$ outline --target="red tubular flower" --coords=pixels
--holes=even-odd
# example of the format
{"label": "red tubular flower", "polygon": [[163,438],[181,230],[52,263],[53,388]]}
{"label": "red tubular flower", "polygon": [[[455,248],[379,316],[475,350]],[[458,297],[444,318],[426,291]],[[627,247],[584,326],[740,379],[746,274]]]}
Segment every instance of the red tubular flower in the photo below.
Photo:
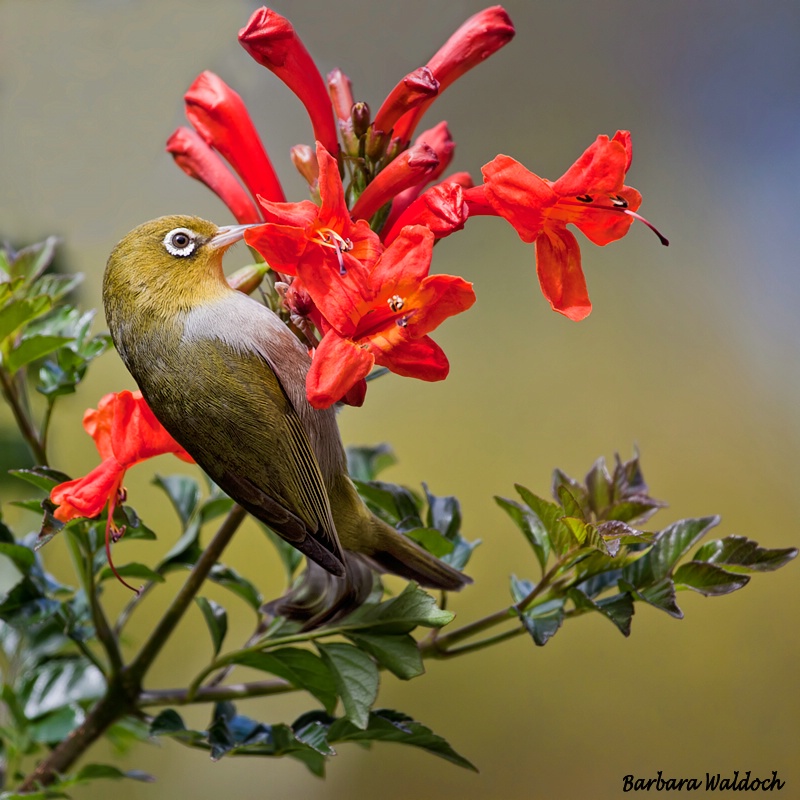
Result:
{"label": "red tubular flower", "polygon": [[137,463],[164,453],[172,453],[187,462],[194,463],[192,458],[163,428],[143,399],[140,392],[122,392],[103,396],[96,409],[88,409],[83,418],[83,427],[95,441],[102,463],[84,477],[63,483],[51,489],[50,500],[58,506],[54,513],[55,518],[65,523],[77,518],[98,516],[108,504],[106,531],[106,551],[110,568],[121,582],[136,591],[118,575],[111,558],[110,543],[119,539],[124,531],[116,528],[113,521],[114,510],[124,495],[122,484],[126,470]]}
{"label": "red tubular flower", "polygon": [[242,186],[219,157],[200,135],[187,127],[179,127],[167,141],[166,150],[171,153],[176,163],[185,173],[206,185],[228,206],[237,221],[242,224],[257,222],[261,220],[260,213]]}
{"label": "red tubular flower", "polygon": [[354,219],[368,219],[386,203],[390,201],[399,193],[411,187],[427,183],[439,164],[439,160],[434,150],[422,142],[413,146],[401,153],[382,170],[360,195],[350,212]]}
{"label": "red tubular flower", "polygon": [[[629,131],[619,131],[611,140],[606,136],[598,136],[596,140],[560,179],[552,183],[539,177],[508,156],[500,155],[482,169],[484,180],[484,200],[492,212],[507,219],[525,242],[536,242],[537,271],[542,292],[555,310],[576,321],[585,318],[591,311],[577,240],[565,226],[571,222],[595,244],[604,245],[624,236],[635,218],[642,220],[636,212],[641,203],[641,195],[634,189],[624,185],[625,174],[631,163],[632,150]],[[472,190],[466,193],[471,216],[484,211],[478,191]],[[664,245],[669,242],[643,219],[657,234]]]}
{"label": "red tubular flower", "polygon": [[[446,275],[429,275],[434,235],[424,226],[406,227],[370,271],[363,270],[349,286],[326,291],[308,287],[314,301],[327,320],[339,319],[325,334],[314,355],[307,381],[307,394],[312,406],[325,408],[338,400],[367,375],[375,364],[383,365],[398,374],[430,381],[445,379],[449,370],[447,358],[439,346],[427,335],[448,317],[467,309],[474,303],[475,297],[471,284],[458,277]],[[336,277],[328,274],[329,281]]]}
{"label": "red tubular flower", "polygon": [[429,67],[421,67],[407,75],[397,84],[384,101],[374,119],[374,126],[378,130],[388,133],[393,129],[396,122],[402,115],[422,102],[435,97],[439,91],[439,82],[434,78]]}
{"label": "red tubular flower", "polygon": [[276,12],[263,7],[254,12],[246,25],[239,33],[239,41],[245,49],[257,62],[271,71],[287,85],[298,97],[306,108],[312,123],[315,139],[323,144],[327,151],[334,154],[338,152],[337,133],[331,103],[325,83],[311,57],[289,21]]}
{"label": "red tubular flower", "polygon": [[187,117],[202,138],[225,158],[239,175],[254,197],[260,195],[276,201],[283,201],[285,197],[279,181],[241,97],[220,78],[209,70],[200,74],[184,96]]}
{"label": "red tubular flower", "polygon": [[352,221],[345,200],[344,192],[336,160],[317,142],[317,159],[319,166],[319,181],[320,207],[309,201],[294,203],[274,203],[262,199],[263,215],[267,223],[244,232],[248,244],[260,252],[275,271],[290,275],[301,275],[304,279],[323,268],[326,263],[334,263],[338,272],[344,268],[342,259],[347,255],[369,266],[376,261],[382,249],[378,236],[371,230],[366,220]]}
{"label": "red tubular flower", "polygon": [[388,246],[396,239],[404,227],[411,225],[422,225],[431,230],[436,239],[444,238],[454,232],[463,228],[469,213],[468,205],[464,202],[464,190],[459,183],[447,180],[428,189],[405,209],[383,237],[384,244]]}
{"label": "red tubular flower", "polygon": [[[479,12],[470,18],[457,30],[431,59],[427,65],[439,85],[439,95],[458,78],[501,48],[513,38],[515,30],[507,13],[501,6],[494,6]],[[435,98],[430,98],[404,114],[396,124],[394,135],[409,142],[420,119]]]}
{"label": "red tubular flower", "polygon": [[[427,177],[428,182],[437,181],[452,161],[455,149],[455,145],[446,122],[442,121],[434,127],[423,132],[415,139],[415,145],[423,144],[429,146],[435,153],[439,161],[437,166]],[[419,196],[423,189],[425,184],[421,182],[396,194],[392,200],[392,207],[383,226],[384,232],[394,228],[397,221],[404,212]]]}

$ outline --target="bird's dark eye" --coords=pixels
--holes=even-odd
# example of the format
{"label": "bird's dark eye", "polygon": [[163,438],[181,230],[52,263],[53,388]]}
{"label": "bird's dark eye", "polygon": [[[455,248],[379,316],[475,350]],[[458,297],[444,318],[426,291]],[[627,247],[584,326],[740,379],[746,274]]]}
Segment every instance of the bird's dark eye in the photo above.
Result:
{"label": "bird's dark eye", "polygon": [[163,245],[170,254],[176,257],[186,257],[191,255],[196,249],[196,234],[191,230],[184,228],[176,228],[167,233],[163,241]]}

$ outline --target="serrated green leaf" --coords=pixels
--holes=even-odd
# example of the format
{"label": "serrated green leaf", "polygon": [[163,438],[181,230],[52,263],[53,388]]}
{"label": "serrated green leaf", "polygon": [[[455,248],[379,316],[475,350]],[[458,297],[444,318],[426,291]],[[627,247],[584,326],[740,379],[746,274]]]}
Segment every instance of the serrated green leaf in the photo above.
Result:
{"label": "serrated green leaf", "polygon": [[517,483],[515,487],[522,499],[540,523],[544,533],[548,538],[553,549],[558,555],[563,556],[575,546],[576,542],[568,527],[560,520],[564,515],[562,507],[543,499]]}
{"label": "serrated green leaf", "polygon": [[588,491],[584,485],[567,475],[559,469],[555,469],[552,478],[552,494],[553,498],[560,502],[560,490],[562,487],[568,490],[573,499],[581,509],[582,513],[573,515],[587,519],[590,511],[588,500]]}
{"label": "serrated green leaf", "polygon": [[731,535],[722,539],[705,543],[695,554],[692,560],[712,563],[724,566],[728,572],[749,571],[773,571],[785,565],[797,556],[797,548],[770,549],[762,547],[756,542],[743,536]]}
{"label": "serrated green leaf", "polygon": [[515,501],[496,496],[494,498],[499,507],[503,509],[521,531],[531,546],[542,570],[544,570],[550,553],[550,541],[543,526],[539,520],[531,511]]}
{"label": "serrated green leaf", "polygon": [[577,519],[584,523],[587,521],[587,517],[581,504],[569,488],[563,485],[559,485],[557,489],[557,498],[564,510],[564,516]]}
{"label": "serrated green leaf", "polygon": [[453,619],[453,613],[439,608],[432,596],[410,582],[400,594],[383,602],[376,606],[363,606],[348,617],[348,625],[360,633],[367,631],[386,634],[401,634],[409,632],[418,626],[441,628]]}
{"label": "serrated green leaf", "polygon": [[296,688],[305,690],[317,698],[329,714],[334,712],[338,698],[336,682],[329,666],[322,658],[307,650],[290,647],[286,647],[275,650],[255,653],[244,652],[231,660],[235,663],[264,671],[282,678]]}
{"label": "serrated green leaf", "polygon": [[207,598],[198,596],[194,598],[201,611],[211,636],[214,656],[216,657],[220,650],[227,631],[227,612],[222,606],[214,601]]}
{"label": "serrated green leaf", "polygon": [[715,596],[728,594],[741,588],[749,582],[750,578],[745,575],[736,575],[723,569],[715,564],[699,561],[690,561],[681,565],[675,570],[673,578],[676,587],[686,587],[706,596]]}
{"label": "serrated green leaf", "polygon": [[378,709],[369,714],[368,725],[364,728],[359,728],[346,719],[339,719],[331,725],[328,734],[328,741],[332,743],[352,741],[363,742],[376,741],[393,742],[418,747],[462,767],[478,772],[473,765],[450,746],[447,741],[407,715],[387,709]]}
{"label": "serrated green leaf", "polygon": [[681,520],[656,534],[652,546],[643,556],[623,569],[623,578],[635,587],[639,589],[659,583],[670,575],[676,563],[687,553],[689,549],[713,527],[718,524],[719,518],[714,516],[702,518]]}
{"label": "serrated green leaf", "polygon": [[605,459],[600,457],[593,465],[585,479],[588,492],[588,504],[598,518],[603,519],[603,512],[611,505],[613,498],[613,488],[612,479],[606,467]]}
{"label": "serrated green leaf", "polygon": [[674,581],[669,577],[665,577],[640,589],[634,586],[622,577],[619,582],[619,586],[622,591],[630,592],[633,596],[638,598],[678,619],[682,619],[684,615],[676,601]]}
{"label": "serrated green leaf", "polygon": [[8,371],[13,373],[30,363],[49,354],[71,341],[68,337],[40,335],[23,338],[18,345],[10,351],[6,364]]}
{"label": "serrated green leaf", "polygon": [[352,645],[339,643],[323,644],[318,642],[316,645],[324,661],[333,674],[338,694],[341,699],[347,719],[359,728],[366,729],[369,721],[369,712],[376,698],[379,684],[379,673],[374,661],[365,653]]}
{"label": "serrated green leaf", "polygon": [[0,343],[8,337],[15,333],[18,329],[38,316],[47,312],[53,305],[48,297],[35,297],[37,298],[10,300],[0,310]]}
{"label": "serrated green leaf", "polygon": [[408,680],[424,673],[424,665],[416,641],[408,634],[388,635],[348,634],[348,638],[358,647],[370,655],[382,666],[386,668],[401,679]]}
{"label": "serrated green leaf", "polygon": [[89,764],[83,766],[74,777],[74,782],[86,782],[99,779],[131,779],[144,782],[155,782],[155,778],[148,774],[139,770],[132,770],[124,771],[115,766],[102,764]]}
{"label": "serrated green leaf", "polygon": [[527,611],[517,612],[524,626],[533,639],[536,646],[544,646],[558,631],[564,621],[564,598],[556,598],[556,599],[543,603]]}
{"label": "serrated green leaf", "polygon": [[578,609],[585,609],[597,611],[610,620],[625,637],[630,636],[632,618],[635,608],[632,596],[627,591],[614,596],[595,601],[583,591],[577,588],[573,588],[568,591],[568,596]]}
{"label": "serrated green leaf", "polygon": [[327,739],[328,727],[319,721],[313,721],[298,729],[294,725],[295,735],[297,740],[306,744],[322,755],[327,756],[332,756],[336,755],[336,751],[330,745]]}

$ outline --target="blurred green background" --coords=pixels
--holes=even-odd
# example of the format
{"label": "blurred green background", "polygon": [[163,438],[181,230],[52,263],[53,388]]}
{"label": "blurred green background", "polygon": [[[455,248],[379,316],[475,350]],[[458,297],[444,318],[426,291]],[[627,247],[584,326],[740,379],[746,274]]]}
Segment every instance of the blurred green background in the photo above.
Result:
{"label": "blurred green background", "polygon": [[[630,2],[626,0],[513,0],[505,4],[518,30],[514,42],[448,90],[426,115],[428,126],[446,118],[458,145],[452,169],[474,173],[498,152],[510,153],[542,176],[556,179],[598,134],[631,129],[635,156],[627,181],[645,194],[642,210],[673,242],[665,250],[643,225],[607,248],[582,247],[594,313],[577,325],[551,312],[537,289],[532,252],[503,221],[481,218],[437,247],[434,269],[474,280],[479,302],[470,312],[446,323],[436,336],[451,358],[451,378],[437,385],[389,376],[372,385],[365,408],[344,410],[339,420],[346,443],[391,442],[401,460],[384,477],[462,498],[468,536],[484,540],[469,568],[476,584],[451,604],[463,622],[508,603],[507,575],[536,578],[531,553],[491,498],[512,495],[514,481],[546,494],[553,466],[582,477],[596,457],[640,449],[651,492],[671,503],[655,522],[720,512],[720,535],[745,534],[771,547],[797,545],[800,372],[795,357],[800,342],[797,211],[800,170],[800,7],[794,0]],[[385,676],[379,704],[408,712],[444,736],[482,771],[475,776],[420,752],[395,746],[343,747],[323,783],[289,760],[210,760],[175,744],[138,748],[119,763],[155,773],[157,786],[101,784],[75,793],[82,798],[118,797],[347,798],[617,798],[625,775],[691,777],[737,769],[786,779],[783,796],[799,796],[798,572],[793,564],[727,598],[679,597],[687,618],[680,623],[650,608],[638,608],[629,640],[600,617],[571,621],[544,650],[523,639],[448,663],[430,663],[427,675],[408,684]],[[163,143],[182,118],[182,94],[201,69],[213,69],[243,94],[292,200],[304,195],[287,157],[290,145],[311,140],[305,112],[290,92],[244,53],[235,36],[258,3],[241,0],[0,0],[0,235],[20,246],[54,233],[63,237],[61,265],[87,274],[81,305],[98,306],[103,265],[112,245],[134,225],[164,213],[188,213],[231,223],[220,201],[173,166]],[[402,3],[284,1],[275,7],[291,19],[324,73],[338,65],[352,78],[356,97],[377,106],[399,77],[420,65],[481,2],[412,0]],[[105,355],[77,396],[62,401],[51,450],[53,465],[78,475],[94,466],[96,453],[79,426],[81,413],[105,392],[134,386],[115,354]],[[178,685],[209,658],[209,641],[197,609],[150,675],[150,688]],[[143,466],[129,475],[132,504],[163,536],[157,544],[123,543],[124,558],[153,559],[169,547],[176,527]],[[269,592],[280,592],[280,574],[266,542],[254,529],[241,532],[228,552],[230,563]],[[311,705],[304,696],[254,702],[243,710],[268,721],[289,721]],[[175,576],[145,606],[126,643],[133,651],[182,576]],[[232,601],[231,644],[251,631],[250,611]],[[70,575],[62,542],[45,549],[48,566],[66,580]],[[118,608],[128,599],[126,589],[109,585],[108,602]],[[163,458],[154,465],[161,472],[179,471],[178,461]],[[189,722],[204,725],[208,709],[188,711]],[[99,745],[90,761],[118,758]]]}

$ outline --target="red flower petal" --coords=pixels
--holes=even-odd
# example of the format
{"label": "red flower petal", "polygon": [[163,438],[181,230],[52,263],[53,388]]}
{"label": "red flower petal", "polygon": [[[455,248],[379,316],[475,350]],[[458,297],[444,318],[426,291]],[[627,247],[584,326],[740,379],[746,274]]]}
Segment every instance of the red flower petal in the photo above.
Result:
{"label": "red flower petal", "polygon": [[553,185],[553,189],[559,196],[572,197],[583,195],[606,194],[617,192],[622,188],[629,159],[629,153],[619,140],[609,140],[608,136],[601,135]]}
{"label": "red flower petal", "polygon": [[589,315],[591,306],[581,264],[580,250],[575,236],[562,225],[548,225],[541,236],[536,241],[536,258],[537,272],[542,292],[554,310],[563,314],[573,321],[578,321]]}
{"label": "red flower petal", "polygon": [[428,336],[413,339],[402,333],[401,329],[400,338],[386,339],[382,337],[374,337],[368,342],[370,351],[374,354],[376,363],[385,366],[398,375],[429,381],[437,381],[445,379],[449,372],[449,363],[443,350]]}
{"label": "red flower petal", "polygon": [[370,372],[374,363],[374,357],[365,349],[350,340],[341,337],[333,330],[327,332],[315,352],[307,378],[307,398],[314,408],[327,408],[341,398]]}
{"label": "red flower petal", "polygon": [[494,209],[497,214],[505,218],[515,229],[522,240],[528,243],[533,242],[542,232],[545,219],[544,211],[557,202],[558,196],[549,183],[528,170],[513,158],[503,155],[498,155],[482,168],[485,198]]}
{"label": "red flower petal", "polygon": [[95,517],[102,512],[109,500],[110,495],[116,491],[124,471],[114,458],[108,458],[84,477],[59,484],[51,490],[50,500],[58,506],[54,513],[55,518],[64,523],[76,518]]}

